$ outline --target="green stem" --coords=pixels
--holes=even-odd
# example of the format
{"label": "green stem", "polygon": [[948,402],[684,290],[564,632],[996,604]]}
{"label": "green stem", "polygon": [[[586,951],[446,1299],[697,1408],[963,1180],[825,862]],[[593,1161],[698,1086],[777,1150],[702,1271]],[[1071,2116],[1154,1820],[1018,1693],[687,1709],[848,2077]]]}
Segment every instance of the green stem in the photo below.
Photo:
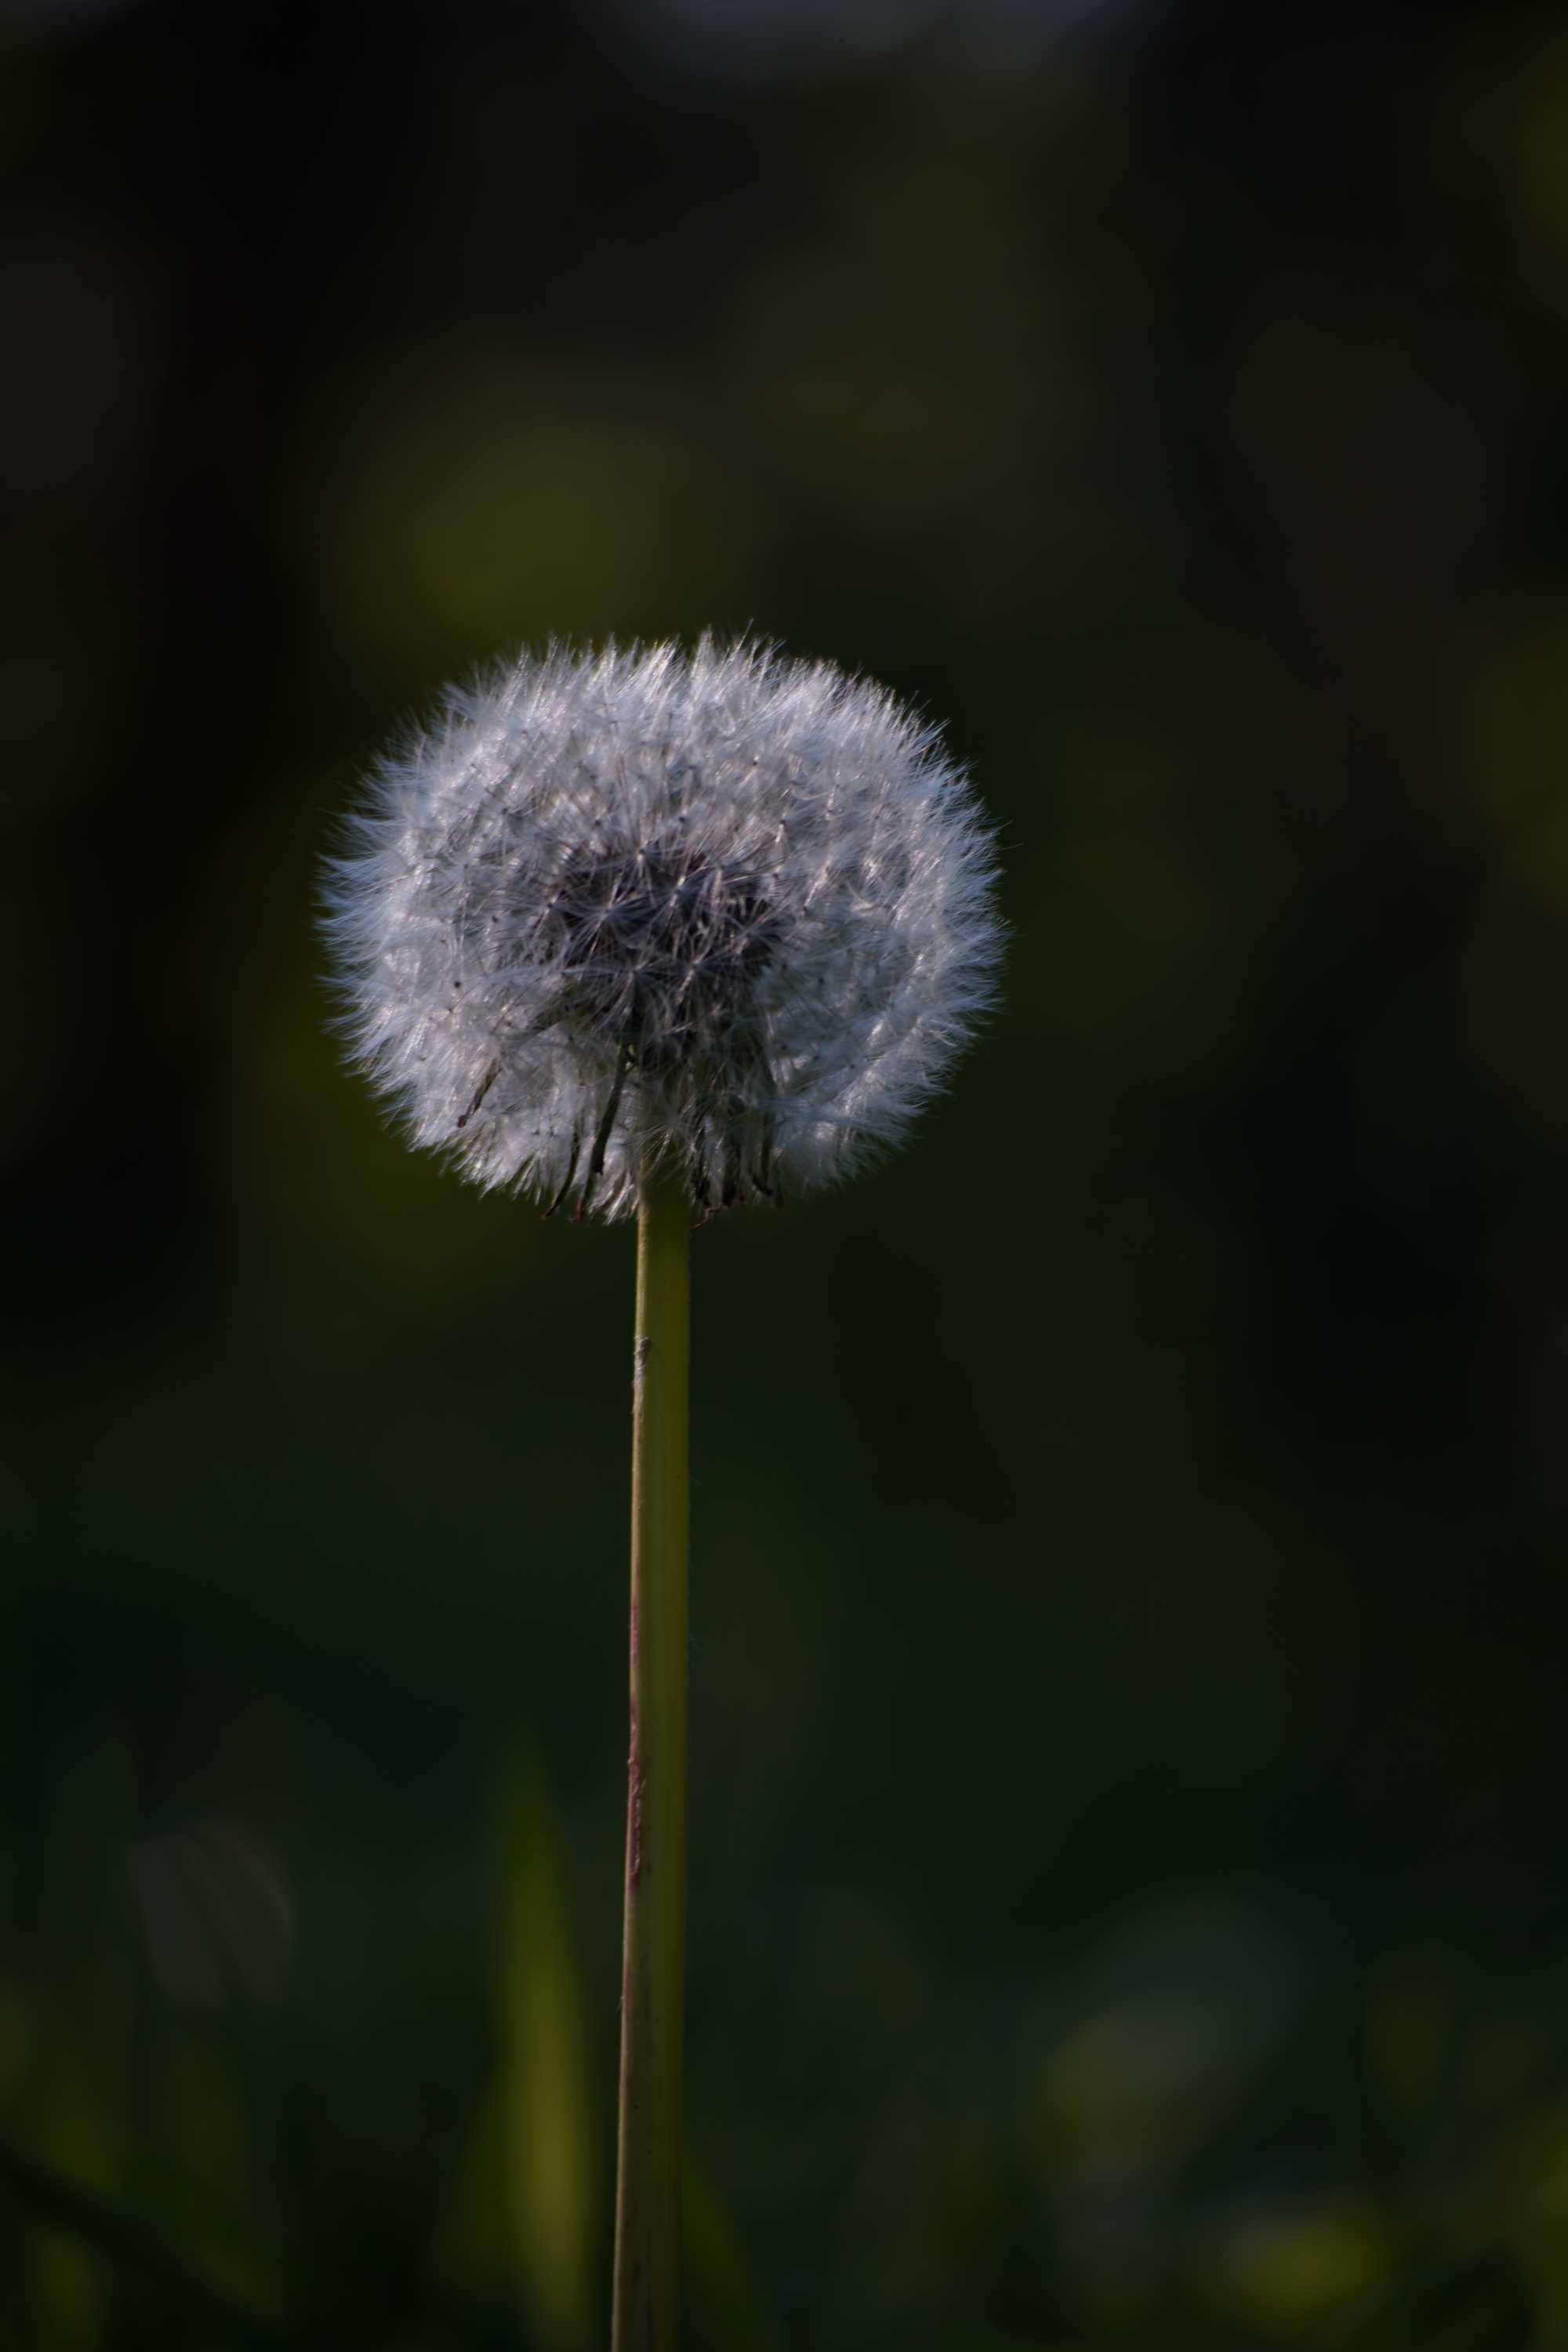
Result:
{"label": "green stem", "polygon": [[612,2352],[677,2352],[678,2325],[687,1819],[687,1594],[689,1204],[675,1176],[645,1162],[639,1217],[634,1397],[630,1662],[631,1715],[623,1970],[619,2130]]}

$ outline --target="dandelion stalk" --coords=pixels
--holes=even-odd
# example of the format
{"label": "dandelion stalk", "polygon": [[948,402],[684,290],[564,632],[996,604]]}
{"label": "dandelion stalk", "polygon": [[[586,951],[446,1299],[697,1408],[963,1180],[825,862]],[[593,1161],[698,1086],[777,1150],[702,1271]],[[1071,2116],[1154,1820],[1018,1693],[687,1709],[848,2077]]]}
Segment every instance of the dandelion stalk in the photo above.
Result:
{"label": "dandelion stalk", "polygon": [[645,1168],[640,1194],[634,1379],[630,1653],[630,1720],[622,1997],[619,2128],[612,2352],[676,2352],[679,2287],[688,1772],[687,1627],[689,1281],[690,1205],[684,1185],[670,1174]]}

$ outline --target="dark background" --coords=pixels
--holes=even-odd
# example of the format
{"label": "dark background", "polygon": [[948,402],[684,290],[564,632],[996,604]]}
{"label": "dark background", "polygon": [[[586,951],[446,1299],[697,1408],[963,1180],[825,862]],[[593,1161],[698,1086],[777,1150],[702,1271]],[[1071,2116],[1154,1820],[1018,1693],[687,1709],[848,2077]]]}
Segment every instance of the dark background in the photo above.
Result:
{"label": "dark background", "polygon": [[604,0],[574,9],[9,2],[0,16],[6,767],[5,1635],[0,1649],[0,2343],[56,2352],[312,2343],[340,2352],[574,2351],[604,2341],[616,2023],[632,1237],[472,1193],[389,1131],[331,1041],[312,907],[318,856],[378,744],[447,678],[525,642],[743,627],[869,671],[942,717],[1002,829],[1012,945],[1004,1007],[906,1151],[841,1193],[708,1226],[697,1244],[689,2340],[700,2352],[1073,2352],[1105,2346],[1496,2352],[1568,2344],[1568,1890],[1563,1770],[1568,621],[1561,341],[1568,294],[1568,32],[1553,8],[968,0]]}

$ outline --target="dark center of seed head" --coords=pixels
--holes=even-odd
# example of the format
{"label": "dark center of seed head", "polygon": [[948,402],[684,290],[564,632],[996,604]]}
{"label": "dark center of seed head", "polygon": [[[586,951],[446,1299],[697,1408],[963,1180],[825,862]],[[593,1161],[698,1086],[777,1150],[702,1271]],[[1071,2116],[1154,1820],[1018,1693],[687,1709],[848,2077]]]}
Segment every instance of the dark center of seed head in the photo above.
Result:
{"label": "dark center of seed head", "polygon": [[657,848],[611,854],[587,847],[574,851],[563,867],[542,927],[574,1014],[595,1029],[617,1037],[643,1061],[679,1059],[699,1042],[747,1017],[756,982],[775,945],[776,928],[757,877],[742,869],[688,862],[676,848]]}

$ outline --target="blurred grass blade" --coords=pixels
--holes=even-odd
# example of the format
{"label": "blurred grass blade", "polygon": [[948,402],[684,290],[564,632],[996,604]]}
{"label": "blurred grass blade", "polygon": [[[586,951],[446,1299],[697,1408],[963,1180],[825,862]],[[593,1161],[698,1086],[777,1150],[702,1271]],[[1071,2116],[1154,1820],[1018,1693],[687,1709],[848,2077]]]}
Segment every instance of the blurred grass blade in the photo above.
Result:
{"label": "blurred grass blade", "polygon": [[583,2000],[570,1928],[558,1833],[540,1768],[531,1750],[519,1741],[503,1761],[500,1793],[500,2005],[503,2048],[503,2098],[516,2277],[532,2336],[546,2352],[574,2352],[592,2339],[595,2242],[593,2115]]}
{"label": "blurred grass blade", "polygon": [[542,2352],[577,2352],[594,2342],[600,2184],[595,2167],[596,2135],[584,2017],[556,1823],[537,1758],[520,1735],[508,1745],[495,1770],[497,1896],[494,1985],[500,2061],[474,2122],[433,2252],[435,2276],[445,2290],[487,2302],[498,2297],[520,2303],[530,2345]]}
{"label": "blurred grass blade", "polygon": [[683,2170],[681,2200],[684,2288],[694,2333],[700,2342],[723,2347],[723,2352],[778,2352],[782,2337],[763,2279],[707,2177],[688,2158]]}

